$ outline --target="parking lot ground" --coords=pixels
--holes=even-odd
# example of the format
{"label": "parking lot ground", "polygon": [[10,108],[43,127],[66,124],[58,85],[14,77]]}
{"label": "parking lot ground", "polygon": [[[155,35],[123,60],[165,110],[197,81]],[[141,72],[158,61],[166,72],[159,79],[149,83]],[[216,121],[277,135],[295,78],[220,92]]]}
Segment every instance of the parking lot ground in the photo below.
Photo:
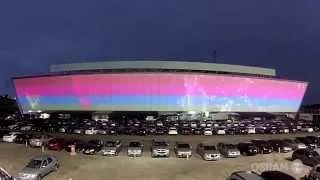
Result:
{"label": "parking lot ground", "polygon": [[[57,157],[60,162],[60,167],[58,171],[47,176],[45,179],[52,180],[62,180],[66,179],[81,180],[99,180],[105,179],[124,180],[128,179],[133,180],[206,180],[212,179],[217,180],[224,180],[233,172],[239,170],[252,170],[259,171],[275,169],[287,172],[297,178],[304,176],[308,172],[310,168],[303,166],[296,167],[294,162],[289,161],[291,153],[282,154],[276,153],[246,157],[242,156],[234,159],[228,159],[224,158],[219,161],[205,162],[194,151],[191,159],[178,159],[172,152],[170,158],[151,158],[149,149],[146,147],[143,157],[131,158],[126,156],[125,149],[116,157],[105,157],[97,155],[90,156],[81,154],[75,156],[71,156],[65,151],[58,152],[50,151],[45,151]],[[8,172],[17,177],[19,170],[23,168],[29,159],[34,156],[41,154],[41,149],[37,148],[26,148],[25,145],[2,143],[0,145],[0,166],[6,169]],[[227,141],[227,136],[210,137],[196,136],[189,136],[193,142],[201,140],[205,141],[213,139],[220,141]],[[172,141],[179,141],[184,140],[185,136],[177,136],[173,137],[167,136],[165,138]],[[235,136],[231,139],[229,136],[229,140],[233,142],[247,140],[241,136]],[[261,137],[251,136],[250,139]],[[275,135],[279,138],[284,136]]]}

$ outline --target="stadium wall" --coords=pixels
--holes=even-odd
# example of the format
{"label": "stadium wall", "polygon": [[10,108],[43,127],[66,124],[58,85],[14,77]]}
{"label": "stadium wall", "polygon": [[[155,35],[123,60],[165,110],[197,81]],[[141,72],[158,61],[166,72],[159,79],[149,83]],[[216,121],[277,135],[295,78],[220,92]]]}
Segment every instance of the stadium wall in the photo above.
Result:
{"label": "stadium wall", "polygon": [[203,73],[145,72],[129,72],[120,73],[75,74],[18,78],[13,79],[18,101],[23,112],[34,111],[130,111],[180,111],[223,112],[297,112],[299,108],[308,84],[304,82],[281,80],[273,78],[264,78],[229,75]]}

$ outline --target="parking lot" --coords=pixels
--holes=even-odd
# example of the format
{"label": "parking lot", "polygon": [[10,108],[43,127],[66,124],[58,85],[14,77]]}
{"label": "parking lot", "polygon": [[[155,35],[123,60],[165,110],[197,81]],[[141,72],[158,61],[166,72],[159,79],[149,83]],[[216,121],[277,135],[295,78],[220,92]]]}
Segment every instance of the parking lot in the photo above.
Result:
{"label": "parking lot", "polygon": [[[294,163],[290,161],[291,153],[275,153],[248,157],[242,156],[232,159],[228,159],[224,158],[219,161],[214,161],[208,162],[201,159],[199,155],[193,152],[193,156],[189,159],[178,159],[172,152],[170,158],[151,158],[150,149],[150,140],[154,138],[167,140],[170,144],[176,141],[180,141],[189,142],[193,147],[200,142],[209,142],[216,143],[221,141],[234,143],[256,138],[266,139],[302,136],[307,134],[277,134],[275,135],[257,135],[223,136],[158,136],[160,137],[148,136],[141,137],[133,136],[81,136],[81,139],[118,139],[122,140],[124,145],[130,140],[134,140],[139,139],[144,141],[145,145],[143,157],[132,158],[126,157],[126,146],[117,157],[105,157],[97,155],[90,156],[81,154],[74,156],[70,156],[70,154],[64,151],[59,152],[49,151],[45,151],[57,157],[60,162],[60,167],[57,172],[49,174],[45,179],[74,179],[78,180],[85,179],[141,179],[156,180],[169,179],[198,180],[217,179],[215,180],[225,179],[233,172],[239,170],[251,170],[260,171],[273,169],[277,169],[286,172],[298,178],[302,177],[307,173],[309,168],[305,166],[297,169]],[[19,170],[22,169],[30,158],[41,153],[41,149],[37,148],[32,148],[17,144],[2,143],[0,146],[0,165],[17,178]],[[61,134],[57,136],[62,136],[67,138],[79,137],[80,136]]]}

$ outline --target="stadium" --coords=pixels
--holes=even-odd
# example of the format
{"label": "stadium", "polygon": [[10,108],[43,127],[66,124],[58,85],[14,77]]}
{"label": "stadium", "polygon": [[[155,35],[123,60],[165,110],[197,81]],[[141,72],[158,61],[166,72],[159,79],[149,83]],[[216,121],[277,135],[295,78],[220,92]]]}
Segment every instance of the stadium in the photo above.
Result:
{"label": "stadium", "polygon": [[288,80],[277,78],[275,69],[246,66],[199,62],[169,61],[110,61],[106,62],[98,62],[50,65],[50,73],[45,75],[18,77],[13,77],[13,83],[20,108],[23,113],[33,112],[76,111],[101,111],[105,112],[120,111],[146,111],[169,112],[282,112],[297,112],[303,99],[308,83],[300,81]]}

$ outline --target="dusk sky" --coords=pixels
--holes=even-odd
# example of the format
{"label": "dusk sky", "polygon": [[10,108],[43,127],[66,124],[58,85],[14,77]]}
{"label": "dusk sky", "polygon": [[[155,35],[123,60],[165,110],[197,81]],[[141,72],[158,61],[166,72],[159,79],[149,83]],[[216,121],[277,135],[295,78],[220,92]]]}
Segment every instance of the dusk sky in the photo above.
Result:
{"label": "dusk sky", "polygon": [[0,94],[14,94],[10,77],[15,76],[41,74],[47,73],[49,64],[62,63],[131,59],[185,59],[190,61],[212,59],[212,52],[216,48],[218,63],[250,65],[276,68],[279,77],[288,79],[308,81],[310,83],[305,99],[305,103],[319,103],[320,80],[319,76],[320,60],[320,10],[320,1],[312,0],[305,1],[297,0],[284,1],[274,0],[263,1],[251,0],[202,0],[198,1],[178,0],[139,0],[135,1],[129,0],[96,0],[87,1],[81,0],[69,1],[6,1],[1,3],[0,8]]}

